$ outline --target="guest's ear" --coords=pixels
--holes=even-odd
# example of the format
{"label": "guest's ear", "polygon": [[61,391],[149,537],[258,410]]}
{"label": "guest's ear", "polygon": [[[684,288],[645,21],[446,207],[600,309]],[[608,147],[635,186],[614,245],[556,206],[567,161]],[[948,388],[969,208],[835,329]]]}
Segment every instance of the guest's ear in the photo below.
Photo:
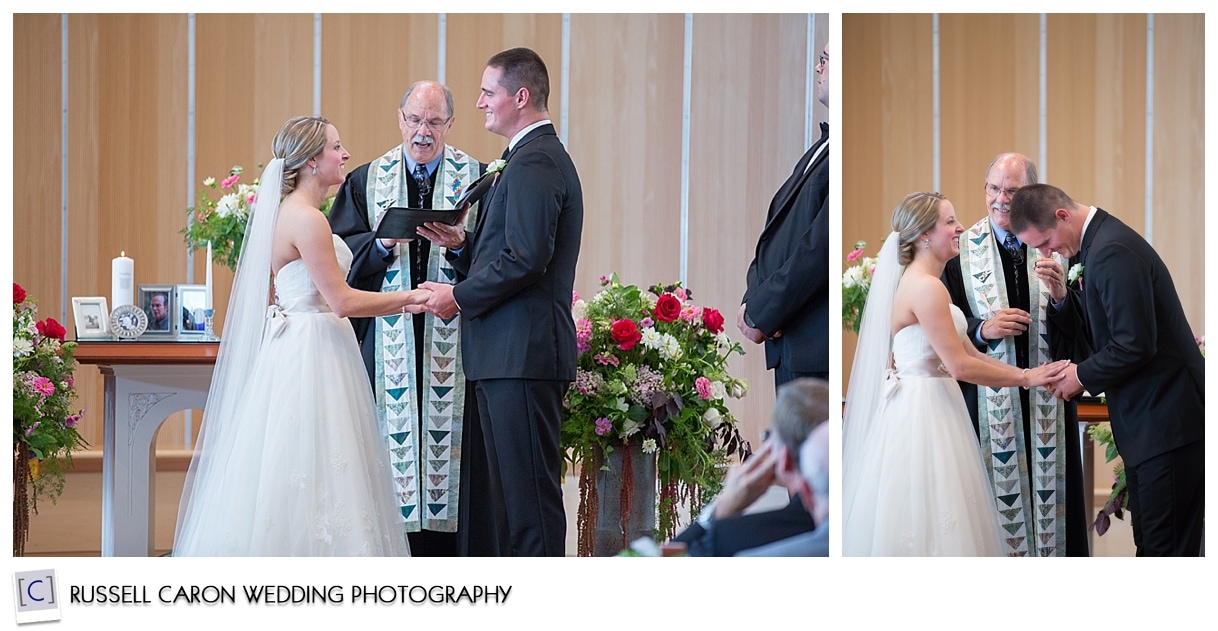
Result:
{"label": "guest's ear", "polygon": [[798,485],[802,479],[798,467],[791,452],[780,442],[775,442],[775,450],[774,454],[775,470],[778,477],[784,486],[789,490],[795,488],[791,485]]}

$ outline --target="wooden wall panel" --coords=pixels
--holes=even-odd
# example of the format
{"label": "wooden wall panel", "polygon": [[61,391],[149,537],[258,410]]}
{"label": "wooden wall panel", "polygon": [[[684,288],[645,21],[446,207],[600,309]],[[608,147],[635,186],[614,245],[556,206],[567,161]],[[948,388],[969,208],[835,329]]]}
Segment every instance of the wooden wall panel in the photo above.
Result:
{"label": "wooden wall panel", "polygon": [[1075,15],[1049,15],[1047,33],[1047,158],[1041,180],[1058,186],[1078,201],[1107,208],[1136,230],[1144,234],[1146,77],[1146,15],[1119,16]]}
{"label": "wooden wall panel", "polygon": [[574,15],[571,19],[571,89],[569,150],[579,172],[585,203],[583,236],[575,290],[587,298],[600,289],[599,278],[616,271],[624,282],[647,286],[654,283],[669,283],[679,280],[682,134],[682,97],[684,18],[680,15],[641,16],[601,15]]}
{"label": "wooden wall panel", "polygon": [[[842,19],[843,42],[842,69],[843,137],[849,139],[842,145],[842,254],[848,253],[859,239],[867,242],[869,255],[877,254],[881,240],[891,231],[892,208],[909,192],[928,189],[933,185],[933,47],[931,15],[845,15]],[[857,339],[852,332],[843,332],[843,369],[842,392],[844,397]]]}
{"label": "wooden wall panel", "polygon": [[521,46],[534,49],[546,64],[550,80],[549,112],[560,136],[565,132],[561,127],[562,61],[562,16],[558,14],[447,14],[446,82],[454,94],[460,125],[454,128],[448,141],[483,161],[498,159],[509,140],[485,131],[483,112],[475,108],[487,59],[496,53],[509,48]]}
{"label": "wooden wall panel", "polygon": [[1152,203],[1154,209],[1153,244],[1169,268],[1195,336],[1205,333],[1205,280],[1203,264],[1206,244],[1204,240],[1206,178],[1204,149],[1205,119],[1204,16],[1155,14],[1155,40],[1154,59],[1155,67],[1153,160],[1154,182]]}
{"label": "wooden wall panel", "polygon": [[[808,146],[803,143],[807,119],[807,55],[807,38],[807,15],[701,15],[694,15],[690,127],[689,233],[688,280],[698,303],[720,309],[728,323],[727,333],[745,347],[746,357],[734,357],[731,363],[734,374],[749,380],[750,392],[744,400],[728,402],[742,423],[742,434],[756,446],[762,429],[769,428],[774,395],[774,375],[766,370],[765,349],[746,340],[733,325],[745,288],[747,271],[768,212],[769,203]],[[663,235],[673,251],[679,249],[680,232]],[[765,98],[732,98],[739,94]]]}
{"label": "wooden wall panel", "polygon": [[398,123],[398,107],[407,88],[416,80],[437,79],[438,55],[438,16],[434,14],[409,14],[359,15],[325,15],[322,19],[322,115],[331,120],[339,130],[345,146],[351,154],[350,168],[366,163],[402,141]]}
{"label": "wooden wall panel", "polygon": [[959,221],[968,227],[986,215],[984,185],[985,170],[995,156],[1005,152],[1020,152],[1038,161],[1039,145],[1039,15],[956,15],[942,14],[940,18],[940,92],[941,176],[940,191],[952,201]]}

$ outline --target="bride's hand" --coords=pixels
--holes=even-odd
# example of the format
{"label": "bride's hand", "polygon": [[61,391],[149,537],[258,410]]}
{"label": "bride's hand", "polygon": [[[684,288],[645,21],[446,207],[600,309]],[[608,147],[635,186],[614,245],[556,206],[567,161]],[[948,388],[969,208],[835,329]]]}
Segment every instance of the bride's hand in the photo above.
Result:
{"label": "bride's hand", "polygon": [[425,311],[424,306],[433,293],[427,289],[416,289],[406,292],[407,303],[403,308],[405,313],[418,314]]}
{"label": "bride's hand", "polygon": [[1068,360],[1061,360],[1049,363],[1033,368],[1024,370],[1025,383],[1023,384],[1025,388],[1039,387],[1047,384],[1057,382],[1064,376],[1066,368],[1071,362]]}

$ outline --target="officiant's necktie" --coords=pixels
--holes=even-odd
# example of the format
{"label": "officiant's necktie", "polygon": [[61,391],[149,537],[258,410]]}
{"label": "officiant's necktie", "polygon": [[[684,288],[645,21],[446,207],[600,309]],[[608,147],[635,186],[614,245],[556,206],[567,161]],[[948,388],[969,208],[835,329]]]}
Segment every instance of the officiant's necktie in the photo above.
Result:
{"label": "officiant's necktie", "polygon": [[1020,273],[1025,263],[1024,255],[1013,233],[1008,232],[1003,245],[1011,256],[1013,263],[1014,277],[1017,296],[1021,293]]}
{"label": "officiant's necktie", "polygon": [[427,199],[431,192],[431,186],[426,167],[424,164],[418,163],[414,171],[414,176],[419,192],[418,208],[423,208]]}

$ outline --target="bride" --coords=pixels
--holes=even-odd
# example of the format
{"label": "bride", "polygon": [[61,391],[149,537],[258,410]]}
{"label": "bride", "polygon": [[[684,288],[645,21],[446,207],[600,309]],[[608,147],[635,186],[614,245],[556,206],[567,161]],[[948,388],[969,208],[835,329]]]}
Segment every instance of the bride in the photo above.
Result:
{"label": "bride", "polygon": [[[429,294],[427,290],[379,293],[352,290],[344,280],[353,256],[342,240],[331,235],[326,219],[318,209],[328,189],[344,180],[344,164],[349,158],[333,125],[319,117],[296,117],[286,122],[273,139],[273,158],[261,176],[234,283],[202,427],[181,498],[173,556],[409,556],[406,535],[391,488],[392,481],[370,389],[348,317],[419,313]],[[272,277],[275,299],[268,299]]]}
{"label": "bride", "polygon": [[1066,360],[1024,371],[982,355],[965,338],[965,319],[939,279],[947,261],[959,253],[959,235],[964,232],[949,201],[938,193],[911,193],[893,210],[892,229],[879,254],[862,320],[844,414],[843,483],[843,554],[849,556],[998,556],[1002,533],[969,415],[956,379],[997,387],[1037,387],[1061,379]]}

